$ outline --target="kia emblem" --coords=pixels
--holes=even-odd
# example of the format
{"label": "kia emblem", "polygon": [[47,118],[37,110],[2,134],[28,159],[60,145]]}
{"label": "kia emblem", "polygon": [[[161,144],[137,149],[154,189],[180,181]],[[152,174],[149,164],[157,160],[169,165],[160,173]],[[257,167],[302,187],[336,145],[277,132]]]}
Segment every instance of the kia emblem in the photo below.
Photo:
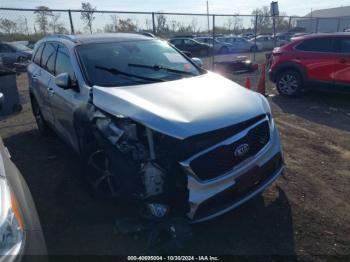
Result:
{"label": "kia emblem", "polygon": [[234,149],[234,156],[237,157],[243,157],[245,155],[249,152],[249,145],[246,143],[242,144],[241,144]]}

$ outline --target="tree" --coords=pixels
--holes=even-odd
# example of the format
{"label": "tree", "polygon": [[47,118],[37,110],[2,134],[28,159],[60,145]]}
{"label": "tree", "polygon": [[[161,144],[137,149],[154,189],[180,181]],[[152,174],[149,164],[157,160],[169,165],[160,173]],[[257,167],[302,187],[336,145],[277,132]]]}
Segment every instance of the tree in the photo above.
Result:
{"label": "tree", "polygon": [[130,18],[124,19],[117,19],[119,18],[115,15],[112,15],[111,17],[112,23],[110,24],[105,25],[104,30],[106,32],[132,32],[137,30],[137,24],[133,22]]}
{"label": "tree", "polygon": [[167,25],[167,20],[165,15],[161,13],[156,15],[156,33],[160,33],[169,31],[169,29]]}
{"label": "tree", "polygon": [[276,31],[278,32],[287,31],[289,28],[289,18],[286,17],[286,13],[281,13],[280,16],[276,17],[275,19]]}
{"label": "tree", "polygon": [[226,23],[225,26],[227,29],[229,34],[230,33],[233,31],[235,33],[237,33],[241,30],[243,26],[242,22],[242,18],[240,18],[238,13],[237,13],[232,17],[230,17],[228,18]]}
{"label": "tree", "polygon": [[58,30],[59,28],[63,27],[62,23],[59,22],[59,20],[61,16],[60,12],[52,15],[50,20],[49,25],[51,28],[53,33],[59,33]]}
{"label": "tree", "polygon": [[16,31],[17,27],[16,23],[8,19],[1,19],[0,22],[0,29],[4,31],[5,33],[10,34]]}
{"label": "tree", "polygon": [[198,28],[198,20],[195,18],[193,18],[190,25],[190,32],[196,33]]}
{"label": "tree", "polygon": [[95,20],[94,12],[96,11],[96,7],[93,8],[89,2],[82,2],[81,6],[83,11],[81,13],[81,18],[86,25],[89,29],[89,30],[92,35],[92,25],[94,18]]}
{"label": "tree", "polygon": [[45,6],[40,6],[36,8],[38,10],[34,11],[34,14],[36,14],[35,22],[38,24],[39,28],[44,35],[47,33],[48,29],[48,25],[49,25],[48,21],[48,17],[53,15],[51,10],[47,7]]}
{"label": "tree", "polygon": [[[254,10],[253,9],[252,15],[256,16],[257,18],[257,32],[262,33],[267,33],[270,31],[271,33],[272,24],[272,20],[270,16],[270,10],[268,6],[263,6],[262,8],[258,8]],[[251,21],[254,28],[255,26],[255,17]]]}

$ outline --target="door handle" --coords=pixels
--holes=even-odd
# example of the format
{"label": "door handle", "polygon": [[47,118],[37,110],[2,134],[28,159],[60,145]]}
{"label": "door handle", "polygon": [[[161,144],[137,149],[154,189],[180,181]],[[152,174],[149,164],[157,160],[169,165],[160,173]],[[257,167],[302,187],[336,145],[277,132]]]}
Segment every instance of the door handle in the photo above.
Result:
{"label": "door handle", "polygon": [[53,88],[49,87],[48,89],[47,87],[48,92],[53,95],[55,92]]}
{"label": "door handle", "polygon": [[38,81],[37,77],[38,79],[38,76],[33,74],[31,77],[33,81],[33,82],[37,82]]}
{"label": "door handle", "polygon": [[344,58],[342,58],[338,61],[343,64],[347,62],[348,61]]}

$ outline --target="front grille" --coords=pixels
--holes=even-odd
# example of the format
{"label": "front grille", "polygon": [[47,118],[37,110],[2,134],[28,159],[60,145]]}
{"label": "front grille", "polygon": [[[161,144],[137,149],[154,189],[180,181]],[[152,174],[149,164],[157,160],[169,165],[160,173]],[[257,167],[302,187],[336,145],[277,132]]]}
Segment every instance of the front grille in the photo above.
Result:
{"label": "front grille", "polygon": [[[231,144],[227,145],[223,145],[216,148],[206,153],[191,161],[190,166],[194,173],[202,180],[207,180],[212,179],[227,172],[240,163],[249,157],[256,155],[268,142],[270,138],[269,126],[268,121],[265,121],[250,130],[246,136],[238,140]],[[250,150],[245,154],[241,156],[235,156],[234,152],[241,144],[248,144]]]}
{"label": "front grille", "polygon": [[281,167],[283,163],[282,157],[280,153],[278,153],[261,167],[256,166],[246,173],[237,178],[234,186],[218,194],[214,197],[209,199],[201,204],[198,209],[195,215],[195,219],[200,219],[214,214],[222,210],[224,210],[230,207],[245,197],[257,190],[261,186],[272,178]]}

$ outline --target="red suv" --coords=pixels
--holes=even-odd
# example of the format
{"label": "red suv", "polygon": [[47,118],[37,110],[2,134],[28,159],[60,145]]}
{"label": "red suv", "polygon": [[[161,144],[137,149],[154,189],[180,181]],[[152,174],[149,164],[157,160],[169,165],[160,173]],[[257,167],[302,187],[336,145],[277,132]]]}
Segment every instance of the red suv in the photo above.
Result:
{"label": "red suv", "polygon": [[272,82],[276,83],[277,90],[281,95],[288,96],[295,96],[302,90],[312,88],[312,89],[342,91],[350,92],[350,33],[337,33],[333,34],[313,34],[295,38],[288,44],[274,49],[272,53],[272,58],[271,67],[269,71],[269,77]]}

